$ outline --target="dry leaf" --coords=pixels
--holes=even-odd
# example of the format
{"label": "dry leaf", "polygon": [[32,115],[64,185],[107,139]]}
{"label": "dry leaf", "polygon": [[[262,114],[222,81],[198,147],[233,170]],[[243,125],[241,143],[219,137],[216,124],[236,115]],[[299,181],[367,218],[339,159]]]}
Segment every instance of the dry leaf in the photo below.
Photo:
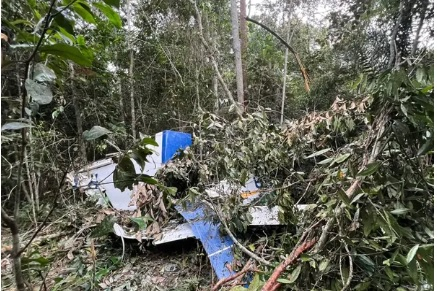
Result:
{"label": "dry leaf", "polygon": [[142,233],[139,231],[138,231],[135,236],[136,240],[139,240],[137,241],[142,242]]}
{"label": "dry leaf", "polygon": [[71,252],[74,250],[70,250],[67,254],[67,258],[71,261],[74,257],[73,253]]}

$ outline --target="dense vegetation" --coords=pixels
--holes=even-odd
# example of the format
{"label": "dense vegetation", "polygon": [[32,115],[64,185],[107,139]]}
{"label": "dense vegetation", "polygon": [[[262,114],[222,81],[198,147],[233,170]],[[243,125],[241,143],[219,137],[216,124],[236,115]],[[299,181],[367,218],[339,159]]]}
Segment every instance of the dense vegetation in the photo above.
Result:
{"label": "dense vegetation", "polygon": [[[173,197],[189,200],[201,199],[212,205],[226,232],[233,233],[245,249],[235,247],[235,256],[248,264],[242,270],[252,274],[251,290],[274,290],[278,288],[294,290],[425,290],[433,284],[434,159],[433,2],[404,0],[324,1],[262,1],[239,10],[240,22],[238,26],[236,1],[72,0],[7,0],[2,2],[2,164],[2,272],[8,263],[14,268],[2,273],[2,284],[22,290],[40,286],[44,289],[111,289],[113,272],[126,269],[126,263],[117,258],[118,246],[107,236],[116,218],[133,216],[107,207],[99,210],[65,185],[66,174],[113,152],[122,152],[116,174],[120,187],[129,187],[140,180],[148,185],[154,204],[137,201],[143,216],[164,198],[168,210]],[[144,145],[154,143],[144,137],[166,129],[173,129],[193,133],[194,145],[159,172],[156,178],[136,177],[128,156],[143,161],[150,153]],[[248,217],[237,191],[250,175],[255,175],[263,185],[263,196],[253,203],[281,206],[280,218],[285,226],[268,237],[247,232]],[[223,180],[230,182],[235,193],[218,200],[208,199],[205,189]],[[134,219],[140,228],[159,229],[173,213],[158,208],[156,219]],[[195,290],[212,283],[200,276],[198,280],[186,280],[174,288]],[[205,259],[189,257],[184,265],[205,264]],[[295,210],[296,204],[310,204],[310,209],[302,213]],[[69,270],[67,275],[56,271],[61,265]],[[240,35],[241,45],[236,46],[234,34]],[[124,287],[133,290],[133,279]],[[286,260],[291,267],[286,268],[280,263]]]}

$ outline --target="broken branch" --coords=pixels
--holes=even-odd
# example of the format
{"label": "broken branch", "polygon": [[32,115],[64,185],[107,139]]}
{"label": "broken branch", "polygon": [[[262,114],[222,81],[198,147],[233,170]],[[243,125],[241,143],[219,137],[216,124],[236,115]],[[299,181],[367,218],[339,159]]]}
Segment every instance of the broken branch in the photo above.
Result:
{"label": "broken branch", "polygon": [[316,239],[315,238],[308,241],[306,241],[294,250],[292,252],[280,265],[278,265],[264,286],[262,290],[263,291],[272,291],[277,289],[280,287],[280,283],[276,281],[289,265],[294,263],[302,253],[309,249],[316,243]]}
{"label": "broken branch", "polygon": [[254,271],[253,264],[252,260],[249,260],[247,264],[244,266],[242,270],[226,278],[224,278],[220,280],[216,283],[212,289],[212,291],[214,291],[219,290],[222,285],[233,280],[234,280],[243,275],[247,272],[252,271]]}

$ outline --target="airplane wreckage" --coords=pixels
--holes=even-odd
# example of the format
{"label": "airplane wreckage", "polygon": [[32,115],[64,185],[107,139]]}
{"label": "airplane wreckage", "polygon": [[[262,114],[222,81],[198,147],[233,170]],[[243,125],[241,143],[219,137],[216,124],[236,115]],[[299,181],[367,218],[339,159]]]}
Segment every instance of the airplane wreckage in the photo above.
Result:
{"label": "airplane wreckage", "polygon": [[[219,280],[230,276],[235,273],[226,266],[233,262],[233,251],[234,243],[231,237],[220,233],[220,223],[210,218],[211,205],[199,201],[191,206],[185,207],[176,203],[175,210],[185,219],[186,223],[181,223],[177,220],[170,220],[160,231],[159,235],[152,236],[143,232],[141,238],[145,240],[150,240],[155,245],[191,238],[200,240],[207,254],[211,264]],[[73,188],[78,188],[90,196],[99,196],[101,205],[105,196],[114,209],[122,211],[135,211],[136,207],[131,198],[139,188],[120,190],[114,186],[114,171],[117,165],[111,157],[91,163],[78,171],[66,175]],[[172,159],[179,150],[184,150],[192,144],[192,134],[167,130],[154,135],[157,146],[148,146],[155,152],[147,158],[143,171],[135,160],[131,159],[137,174],[144,174],[150,176],[154,176],[156,172]],[[280,207],[253,206],[248,209],[252,219],[250,226],[268,226],[281,224],[278,217]],[[260,196],[260,186],[254,177],[250,177],[245,186],[240,189],[239,193],[243,198],[243,205]],[[206,190],[206,194],[213,199],[223,195],[229,195],[231,191],[226,181],[222,181],[216,186]],[[113,223],[114,233],[124,239],[138,239],[138,234],[130,232],[117,223]],[[297,205],[298,210],[304,210],[307,205]]]}

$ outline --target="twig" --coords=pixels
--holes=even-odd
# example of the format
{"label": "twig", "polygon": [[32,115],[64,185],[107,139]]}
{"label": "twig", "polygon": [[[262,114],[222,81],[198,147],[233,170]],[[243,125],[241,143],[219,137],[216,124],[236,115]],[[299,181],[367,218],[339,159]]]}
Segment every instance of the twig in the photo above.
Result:
{"label": "twig", "polygon": [[277,282],[277,280],[285,269],[291,264],[293,264],[298,258],[302,253],[309,249],[316,243],[316,239],[314,238],[309,241],[304,242],[296,248],[296,250],[291,253],[280,265],[278,265],[262,289],[262,291],[272,291],[277,289],[280,287],[280,283]]}
{"label": "twig", "polygon": [[273,266],[271,263],[257,255],[249,250],[238,241],[232,233],[224,220],[221,215],[220,211],[215,208],[212,204],[207,201],[204,201],[211,209],[215,211],[218,217],[226,232],[235,244],[245,253],[250,257],[259,262],[265,265],[269,266]]}
{"label": "twig", "polygon": [[[349,276],[346,282],[341,290],[342,291],[344,291],[348,289],[351,283],[353,275],[353,262],[352,257],[348,248],[348,246],[349,245],[345,244],[345,248],[348,254],[349,262]],[[341,270],[340,271],[341,273]]]}
{"label": "twig", "polygon": [[[57,204],[57,201],[59,197],[62,192],[60,190],[63,184],[67,174],[69,170],[69,166],[66,171],[65,171],[58,188],[58,192],[55,197],[52,208],[51,209],[40,226],[38,228],[33,235],[26,245],[20,250],[17,252],[17,256],[21,255],[33,241],[41,230],[43,229],[46,224],[48,220],[48,219],[56,208]],[[70,165],[71,167],[71,162]]]}
{"label": "twig", "polygon": [[294,56],[299,66],[304,82],[306,92],[310,92],[310,80],[307,72],[304,66],[303,65],[301,60],[299,56],[295,50],[282,38],[276,33],[266,26],[246,16],[246,20],[251,22],[260,26],[269,32],[273,35],[282,43],[289,49]]}
{"label": "twig", "polygon": [[219,289],[222,285],[235,279],[245,274],[246,272],[254,270],[253,269],[252,262],[250,259],[249,261],[244,268],[240,271],[226,278],[224,278],[218,281],[211,290],[214,291],[219,290]]}

